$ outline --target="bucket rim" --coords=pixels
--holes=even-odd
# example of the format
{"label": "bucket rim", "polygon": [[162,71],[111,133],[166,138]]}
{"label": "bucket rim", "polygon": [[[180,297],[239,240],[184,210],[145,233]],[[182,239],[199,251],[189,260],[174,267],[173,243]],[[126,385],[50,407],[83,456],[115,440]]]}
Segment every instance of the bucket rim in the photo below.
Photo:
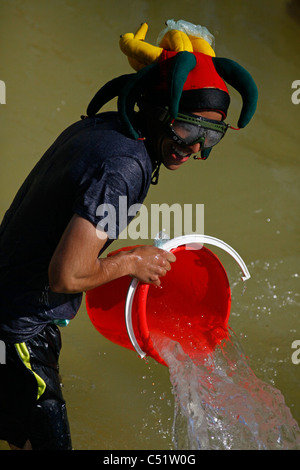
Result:
{"label": "bucket rim", "polygon": [[[170,251],[183,245],[191,245],[196,244],[200,245],[209,244],[220,248],[232,256],[239,265],[243,273],[242,280],[244,282],[251,277],[247,267],[240,255],[229,245],[220,239],[208,235],[198,234],[191,234],[189,235],[185,235],[168,240],[165,241],[161,247],[166,251]],[[132,316],[132,308],[135,294],[140,283],[135,277],[130,283],[127,293],[125,304],[125,320],[127,332],[132,345],[139,356],[143,358],[147,355],[145,351],[142,350],[136,338],[133,327]]]}

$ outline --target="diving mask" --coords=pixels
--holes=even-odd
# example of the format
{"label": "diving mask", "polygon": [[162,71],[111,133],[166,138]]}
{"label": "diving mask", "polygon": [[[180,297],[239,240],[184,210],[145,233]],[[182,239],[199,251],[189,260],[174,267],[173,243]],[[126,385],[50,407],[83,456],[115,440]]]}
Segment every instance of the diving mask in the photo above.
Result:
{"label": "diving mask", "polygon": [[194,114],[188,114],[178,113],[177,118],[169,121],[169,136],[179,145],[188,146],[192,146],[197,143],[201,143],[201,149],[207,149],[212,147],[219,143],[224,136],[227,130],[230,126],[222,121],[211,120]]}

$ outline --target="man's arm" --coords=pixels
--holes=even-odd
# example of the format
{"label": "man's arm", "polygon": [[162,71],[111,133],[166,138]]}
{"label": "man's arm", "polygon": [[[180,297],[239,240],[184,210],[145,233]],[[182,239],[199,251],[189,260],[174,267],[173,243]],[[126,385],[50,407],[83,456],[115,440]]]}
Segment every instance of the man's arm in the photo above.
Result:
{"label": "man's arm", "polygon": [[103,240],[98,237],[94,225],[85,219],[74,215],[62,236],[50,262],[48,271],[50,288],[53,292],[74,293],[86,291],[126,275],[130,275],[142,281],[156,285],[160,285],[160,277],[164,276],[171,268],[170,263],[176,260],[173,254],[149,245],[138,247],[128,251],[121,252],[106,258],[98,258],[100,252],[107,240],[107,236],[103,231]]}

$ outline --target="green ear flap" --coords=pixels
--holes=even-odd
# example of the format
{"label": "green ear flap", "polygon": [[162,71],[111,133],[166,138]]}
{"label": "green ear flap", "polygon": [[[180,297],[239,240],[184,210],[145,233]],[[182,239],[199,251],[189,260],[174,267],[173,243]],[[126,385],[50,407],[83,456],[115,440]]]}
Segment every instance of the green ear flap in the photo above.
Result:
{"label": "green ear flap", "polygon": [[212,59],[218,73],[227,83],[235,88],[240,94],[243,100],[243,104],[238,123],[238,127],[243,128],[249,123],[255,112],[258,98],[258,91],[255,83],[250,73],[236,62],[230,59],[214,57]]}
{"label": "green ear flap", "polygon": [[206,148],[208,149],[203,149],[201,152],[201,158],[204,160],[206,160],[209,156],[212,149],[213,148]]}
{"label": "green ear flap", "polygon": [[140,136],[139,135],[133,126],[134,120],[134,108],[137,100],[137,96],[145,89],[153,84],[158,77],[158,67],[155,63],[140,70],[139,72],[120,76],[106,83],[95,95],[87,107],[87,116],[93,116],[108,102],[118,96],[118,110],[122,121],[129,135],[136,139]]}
{"label": "green ear flap", "polygon": [[179,104],[182,93],[183,88],[188,76],[190,72],[196,65],[196,59],[195,55],[186,51],[182,51],[177,53],[173,60],[172,66],[169,73],[169,110],[170,116],[174,119],[176,118],[179,110]]}
{"label": "green ear flap", "polygon": [[108,102],[114,98],[118,95],[120,91],[125,85],[136,73],[131,73],[133,74],[128,74],[120,76],[106,83],[95,95],[92,99],[87,108],[87,116],[93,116]]}
{"label": "green ear flap", "polygon": [[[155,63],[145,67],[140,70],[135,74],[134,73],[119,91],[118,108],[122,121],[130,135],[134,138],[138,138],[138,134],[133,126],[134,120],[134,108],[137,97],[142,91],[152,87],[159,79],[159,72],[160,74],[159,64]],[[194,55],[187,51],[183,51],[176,54],[168,75],[169,91],[169,112],[172,118],[176,118],[179,110],[179,104],[185,82],[190,72],[196,65],[196,59]]]}
{"label": "green ear flap", "polygon": [[136,139],[140,136],[134,127],[135,118],[134,120],[134,109],[138,96],[146,89],[154,84],[158,78],[158,64],[151,64],[136,72],[132,77],[119,92],[118,105],[118,110],[122,121],[130,136]]}

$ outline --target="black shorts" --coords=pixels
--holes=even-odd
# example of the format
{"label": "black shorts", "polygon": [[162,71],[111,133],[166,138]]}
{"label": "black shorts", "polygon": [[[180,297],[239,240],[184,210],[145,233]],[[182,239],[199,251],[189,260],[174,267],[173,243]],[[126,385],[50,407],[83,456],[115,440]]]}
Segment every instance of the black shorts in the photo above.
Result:
{"label": "black shorts", "polygon": [[33,450],[71,450],[71,440],[65,402],[62,395],[58,366],[58,360],[61,347],[61,341],[60,332],[57,326],[50,324],[44,330],[26,342],[15,344],[5,344],[6,354],[5,364],[0,364],[0,440],[4,440],[22,449],[25,443],[29,439]]}

